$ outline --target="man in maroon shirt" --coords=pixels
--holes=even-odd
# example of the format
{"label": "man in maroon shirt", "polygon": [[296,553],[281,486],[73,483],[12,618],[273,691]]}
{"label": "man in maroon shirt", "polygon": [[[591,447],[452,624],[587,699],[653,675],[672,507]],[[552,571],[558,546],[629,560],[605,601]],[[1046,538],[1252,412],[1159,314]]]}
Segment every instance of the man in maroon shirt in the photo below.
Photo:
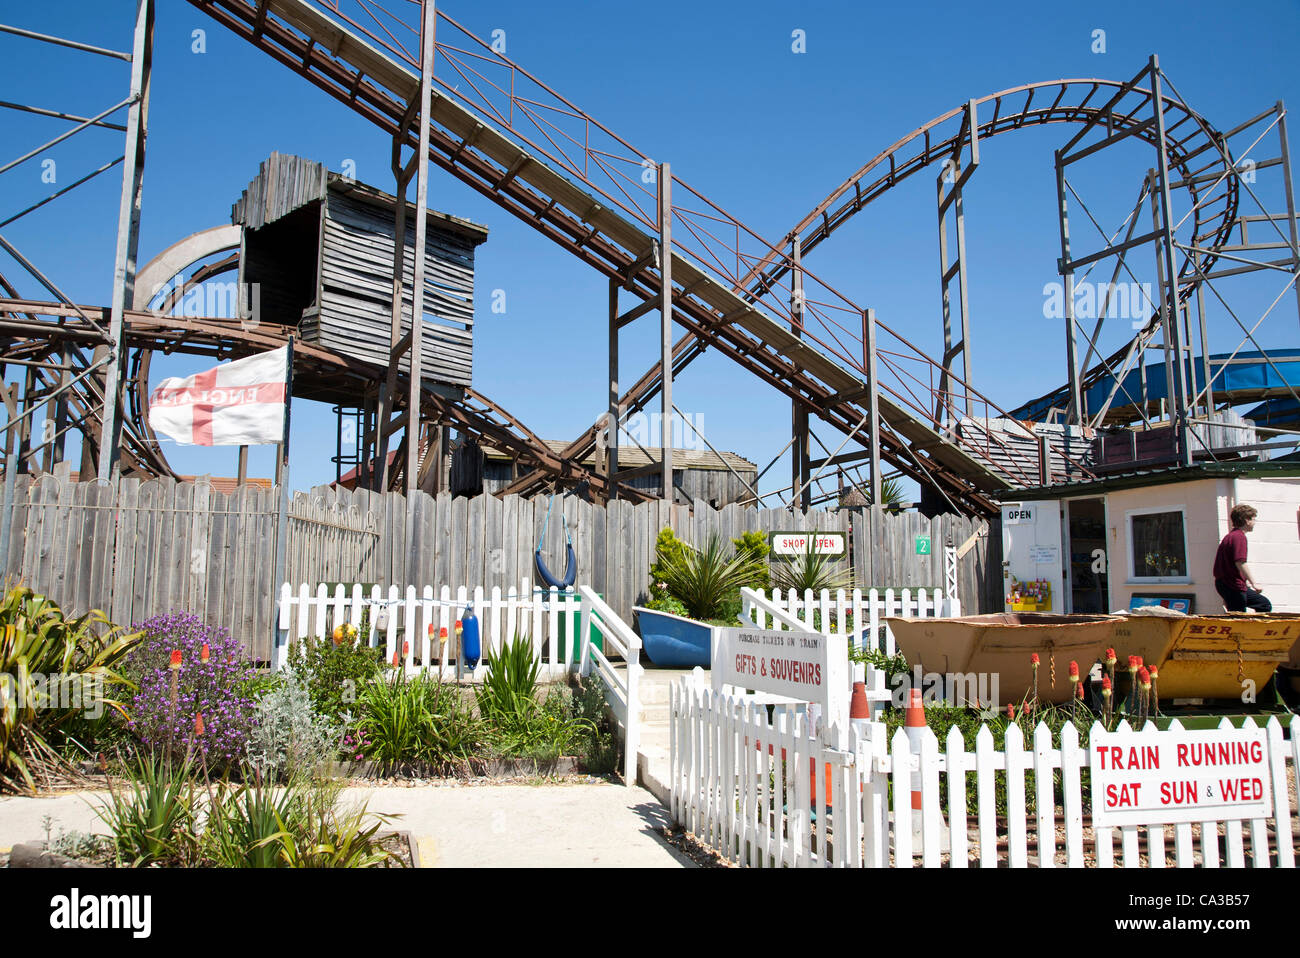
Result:
{"label": "man in maroon shirt", "polygon": [[1258,511],[1249,505],[1239,504],[1231,510],[1230,517],[1233,528],[1222,541],[1217,550],[1213,568],[1216,589],[1223,598],[1226,610],[1230,612],[1244,612],[1248,609],[1262,613],[1272,612],[1271,602],[1258,591],[1258,585],[1247,564],[1247,545],[1246,534],[1253,530]]}

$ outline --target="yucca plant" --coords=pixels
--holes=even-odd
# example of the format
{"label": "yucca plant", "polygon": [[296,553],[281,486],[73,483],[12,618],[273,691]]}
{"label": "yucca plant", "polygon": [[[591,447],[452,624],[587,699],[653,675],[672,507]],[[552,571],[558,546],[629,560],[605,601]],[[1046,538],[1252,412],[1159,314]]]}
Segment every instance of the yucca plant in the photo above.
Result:
{"label": "yucca plant", "polygon": [[285,868],[277,840],[284,829],[300,830],[306,822],[301,794],[304,782],[295,776],[282,788],[266,782],[260,774],[254,774],[252,781],[235,786],[222,782],[211,790],[207,817],[201,840],[203,858],[218,867]]}
{"label": "yucca plant", "polygon": [[36,780],[61,761],[50,737],[77,714],[107,708],[126,715],[121,702],[105,693],[106,688],[125,683],[116,666],[139,637],[112,624],[102,612],[95,610],[76,618],[67,618],[56,603],[22,586],[9,589],[0,603],[0,789],[34,789]]}
{"label": "yucca plant", "polygon": [[804,551],[787,562],[778,562],[773,565],[772,574],[773,587],[784,592],[793,589],[801,598],[807,589],[817,593],[824,589],[831,591],[852,588],[852,573],[834,557],[816,552],[813,536],[809,536],[808,543]]}
{"label": "yucca plant", "polygon": [[685,546],[678,555],[671,556],[661,555],[660,575],[669,593],[681,601],[690,616],[699,619],[712,619],[718,616],[723,604],[744,585],[761,575],[761,563],[749,551],[729,552],[721,536],[714,534],[709,537],[701,550]]}
{"label": "yucca plant", "polygon": [[480,713],[486,718],[508,717],[533,712],[536,708],[535,696],[540,664],[535,656],[531,639],[517,636],[510,642],[505,644],[498,655],[489,654],[486,658],[487,671],[483,682],[475,692]]}
{"label": "yucca plant", "polygon": [[119,862],[138,867],[164,862],[190,865],[197,856],[197,807],[192,763],[187,755],[184,761],[169,763],[156,755],[138,755],[133,777],[127,788],[114,787],[110,779],[110,800],[97,811],[112,832]]}
{"label": "yucca plant", "polygon": [[[268,848],[274,849],[281,863],[289,868],[362,868],[401,866],[401,862],[383,848],[378,836],[380,829],[392,821],[392,815],[368,815],[366,805],[350,808],[340,808],[338,790],[332,786],[319,783],[305,789],[302,798],[302,821],[297,826],[281,818],[279,832],[265,843]],[[367,825],[367,817],[374,819]]]}
{"label": "yucca plant", "polygon": [[357,719],[353,737],[363,743],[360,753],[376,761],[388,772],[422,765],[444,770],[462,768],[468,765],[485,736],[482,724],[460,700],[457,687],[423,675],[408,680],[400,674],[393,680],[378,680],[367,685],[357,700]]}

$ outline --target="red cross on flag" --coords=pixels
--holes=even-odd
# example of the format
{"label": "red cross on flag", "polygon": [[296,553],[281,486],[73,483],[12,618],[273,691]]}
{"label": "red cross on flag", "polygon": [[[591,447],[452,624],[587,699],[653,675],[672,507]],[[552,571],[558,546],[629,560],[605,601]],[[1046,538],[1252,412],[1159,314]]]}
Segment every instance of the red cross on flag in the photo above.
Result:
{"label": "red cross on flag", "polygon": [[288,346],[218,366],[186,378],[171,377],[162,381],[150,395],[149,422],[153,428],[180,443],[205,446],[270,444],[284,440],[288,370]]}

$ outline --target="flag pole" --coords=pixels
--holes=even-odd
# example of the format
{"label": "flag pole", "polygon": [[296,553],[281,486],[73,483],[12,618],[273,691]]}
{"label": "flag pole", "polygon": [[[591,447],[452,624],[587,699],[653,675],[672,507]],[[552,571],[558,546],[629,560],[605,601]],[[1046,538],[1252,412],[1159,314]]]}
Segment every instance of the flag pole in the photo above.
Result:
{"label": "flag pole", "polygon": [[282,441],[279,446],[276,467],[279,495],[275,555],[275,572],[271,584],[272,611],[271,666],[273,671],[278,670],[282,663],[282,651],[277,648],[279,635],[279,617],[276,601],[286,574],[288,488],[289,484],[289,457],[290,419],[293,373],[294,337],[291,333],[288,338],[285,386],[284,424]]}

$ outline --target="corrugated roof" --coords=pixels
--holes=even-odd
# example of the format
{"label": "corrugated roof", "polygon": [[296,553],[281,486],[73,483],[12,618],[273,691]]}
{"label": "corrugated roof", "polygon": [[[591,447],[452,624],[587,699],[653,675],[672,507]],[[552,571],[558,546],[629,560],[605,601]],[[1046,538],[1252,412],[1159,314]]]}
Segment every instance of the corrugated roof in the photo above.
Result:
{"label": "corrugated roof", "polygon": [[1289,462],[1238,461],[1234,462],[1209,462],[1186,467],[1140,469],[1093,480],[1005,490],[993,493],[994,497],[1002,501],[1039,500],[1063,498],[1102,493],[1112,490],[1218,478],[1230,478],[1240,476],[1289,478],[1300,477],[1300,464]]}

